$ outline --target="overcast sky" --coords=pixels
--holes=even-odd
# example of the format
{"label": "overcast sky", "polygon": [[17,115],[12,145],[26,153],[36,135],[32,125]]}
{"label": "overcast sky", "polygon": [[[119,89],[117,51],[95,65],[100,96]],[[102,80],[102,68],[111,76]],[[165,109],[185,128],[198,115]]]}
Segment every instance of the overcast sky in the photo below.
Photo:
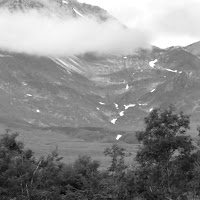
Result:
{"label": "overcast sky", "polygon": [[115,17],[128,26],[132,28],[138,28],[142,30],[142,31],[146,31],[152,35],[152,43],[160,47],[166,47],[174,45],[187,45],[193,42],[200,40],[200,28],[199,24],[200,14],[200,0],[79,0],[79,2],[83,2],[102,7]]}

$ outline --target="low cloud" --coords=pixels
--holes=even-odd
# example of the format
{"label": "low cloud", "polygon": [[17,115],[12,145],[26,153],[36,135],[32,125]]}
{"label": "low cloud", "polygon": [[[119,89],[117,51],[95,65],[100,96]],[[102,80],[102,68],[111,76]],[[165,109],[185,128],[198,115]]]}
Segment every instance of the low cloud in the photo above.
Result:
{"label": "low cloud", "polygon": [[0,10],[0,49],[13,52],[32,54],[42,56],[64,56],[82,54],[88,52],[106,53],[115,54],[127,54],[132,52],[139,47],[145,47],[150,40],[149,35],[139,30],[125,28],[116,21],[109,21],[102,23],[100,23],[91,18],[62,18],[55,16],[51,16],[34,11],[24,12],[17,11],[15,12],[11,12],[7,10]]}
{"label": "low cloud", "polygon": [[124,4],[124,0],[78,0],[80,1],[98,5],[104,8],[114,16],[120,20],[129,27],[144,28],[148,31],[145,33],[151,32],[151,37],[153,34],[153,44],[157,45],[164,48],[173,45],[187,45],[200,39],[200,27],[198,24],[198,20],[200,17],[200,0],[142,0],[138,1],[128,0]]}
{"label": "low cloud", "polygon": [[157,22],[156,27],[157,29],[161,31],[169,34],[182,35],[193,37],[199,37],[200,35],[200,27],[198,24],[198,19],[200,18],[200,14],[199,10],[200,6],[200,2],[193,1],[195,2],[186,2],[181,4],[177,6],[172,7],[172,8],[164,12],[163,13],[156,22]]}

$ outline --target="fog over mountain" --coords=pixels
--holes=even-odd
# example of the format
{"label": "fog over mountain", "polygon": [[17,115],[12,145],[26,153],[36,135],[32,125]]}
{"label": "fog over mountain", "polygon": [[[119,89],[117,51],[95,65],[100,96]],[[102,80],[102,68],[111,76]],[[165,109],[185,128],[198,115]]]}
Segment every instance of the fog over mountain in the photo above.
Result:
{"label": "fog over mountain", "polygon": [[[143,32],[138,29],[130,29],[123,26],[117,20],[111,19],[99,22],[94,16],[80,16],[75,18],[69,15],[61,15],[54,13],[51,14],[44,9],[38,10],[34,9],[24,11],[24,10],[11,11],[6,8],[2,8],[0,11],[0,25],[1,29],[0,34],[0,49],[14,52],[31,54],[43,56],[62,56],[82,54],[89,52],[94,52],[102,54],[125,54],[134,52],[135,49],[139,47],[148,47],[148,42],[150,42],[150,38],[149,34]],[[50,8],[56,5],[50,4]]]}
{"label": "fog over mountain", "polygon": [[93,5],[97,5],[105,9],[115,17],[125,24],[129,27],[140,27],[147,30],[151,32],[154,37],[153,40],[153,44],[158,46],[164,48],[174,45],[181,45],[185,46],[191,44],[199,39],[200,30],[196,23],[200,16],[199,8],[200,8],[200,0],[175,0],[171,1],[167,0],[142,0],[138,1],[128,0],[116,0],[80,0],[80,2],[85,2],[89,3]]}

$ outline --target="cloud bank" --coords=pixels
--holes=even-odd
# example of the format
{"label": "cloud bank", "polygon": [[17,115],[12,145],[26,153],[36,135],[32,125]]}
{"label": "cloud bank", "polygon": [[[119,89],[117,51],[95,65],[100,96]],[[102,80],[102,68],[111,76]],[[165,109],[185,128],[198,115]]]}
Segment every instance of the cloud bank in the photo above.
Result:
{"label": "cloud bank", "polygon": [[167,47],[171,45],[186,45],[190,43],[190,42],[194,42],[200,39],[200,27],[198,24],[198,19],[200,19],[200,0],[142,0],[138,1],[128,0],[124,1],[124,0],[80,0],[78,1],[99,5],[105,9],[125,24],[130,27],[145,27],[154,37],[152,42],[158,46]]}
{"label": "cloud bank", "polygon": [[188,3],[178,5],[175,7],[173,7],[167,11],[163,12],[163,15],[156,21],[156,25],[157,29],[158,29],[169,34],[183,35],[187,35],[193,37],[199,37],[200,35],[200,27],[198,24],[198,20],[200,17],[200,11],[199,13],[200,6],[200,2],[193,2],[193,4],[186,2]]}
{"label": "cloud bank", "polygon": [[54,16],[48,16],[43,13],[39,13],[35,11],[23,12],[18,11],[16,12],[11,12],[7,10],[0,10],[0,49],[13,52],[32,54],[42,56],[64,56],[82,54],[87,52],[91,52],[115,54],[127,54],[132,52],[137,48],[146,46],[150,39],[149,35],[141,31],[129,29],[125,28],[115,21],[109,21],[102,23],[100,23],[90,18],[70,18],[64,19]]}
{"label": "cloud bank", "polygon": [[152,20],[152,24],[151,26],[154,30],[153,34],[155,37],[160,39],[160,44],[166,47],[166,46],[175,45],[182,45],[184,46],[200,40],[200,26],[198,26],[198,19],[200,18],[200,14],[199,10],[200,6],[200,2],[197,0],[185,0],[179,1],[181,0],[177,0],[173,3],[175,4],[170,4],[165,8],[167,9],[162,8],[162,12],[158,12],[154,20]]}

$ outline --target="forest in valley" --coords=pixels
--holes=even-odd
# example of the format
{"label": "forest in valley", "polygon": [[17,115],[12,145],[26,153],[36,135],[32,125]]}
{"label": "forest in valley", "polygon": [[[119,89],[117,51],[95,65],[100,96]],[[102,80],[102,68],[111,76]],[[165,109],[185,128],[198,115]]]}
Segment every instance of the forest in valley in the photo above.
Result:
{"label": "forest in valley", "polygon": [[[166,109],[154,108],[144,120],[145,126],[143,130],[136,132],[136,138],[140,143],[140,147],[134,159],[134,164],[128,165],[125,161],[125,157],[134,156],[127,152],[122,143],[115,143],[104,150],[104,155],[110,158],[110,164],[108,168],[104,170],[100,169],[101,163],[89,156],[85,155],[79,156],[72,164],[66,164],[59,155],[57,150],[51,151],[48,156],[36,157],[31,149],[26,149],[25,144],[17,139],[18,133],[8,130],[1,134],[0,139],[0,199],[3,200],[194,200],[200,199],[200,142],[199,138],[192,138],[187,132],[190,127],[190,116],[178,111],[172,106]],[[200,132],[200,128],[197,126],[197,132]]]}

